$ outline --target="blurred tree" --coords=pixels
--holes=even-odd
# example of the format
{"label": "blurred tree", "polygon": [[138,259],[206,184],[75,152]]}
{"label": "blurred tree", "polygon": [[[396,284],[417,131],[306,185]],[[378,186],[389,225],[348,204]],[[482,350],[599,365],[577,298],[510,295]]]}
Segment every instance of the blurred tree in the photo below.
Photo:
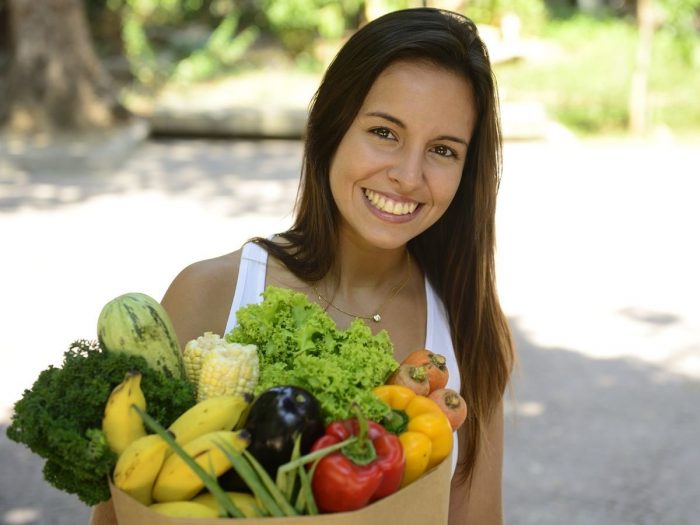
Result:
{"label": "blurred tree", "polygon": [[0,113],[5,116],[5,126],[10,131],[26,134],[88,131],[113,127],[128,117],[128,113],[117,101],[111,78],[96,55],[90,35],[82,0],[6,0],[10,16],[10,32],[11,50],[6,95],[0,98],[0,104],[5,104]]}
{"label": "blurred tree", "polygon": [[651,67],[654,29],[654,17],[652,0],[637,0],[638,41],[634,73],[632,78],[628,103],[629,121],[629,128],[631,132],[637,135],[643,134],[647,127],[649,71]]}

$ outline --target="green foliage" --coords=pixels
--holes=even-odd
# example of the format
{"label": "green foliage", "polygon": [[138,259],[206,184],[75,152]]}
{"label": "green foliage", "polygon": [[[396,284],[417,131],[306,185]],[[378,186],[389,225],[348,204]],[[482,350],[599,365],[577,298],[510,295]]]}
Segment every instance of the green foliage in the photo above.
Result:
{"label": "green foliage", "polygon": [[[298,69],[318,71],[319,63],[316,44],[321,40],[338,41],[356,28],[367,11],[369,17],[418,4],[415,0],[376,0],[371,3],[353,0],[87,0],[90,10],[109,8],[121,16],[123,45],[134,76],[142,85],[155,86],[168,82],[192,82],[237,72],[247,52],[258,42],[279,43],[294,60]],[[522,35],[542,37],[545,43],[558,47],[562,53],[556,58],[497,65],[497,74],[505,97],[541,101],[553,116],[580,133],[616,132],[625,130],[628,117],[628,98],[638,38],[635,21],[627,16],[607,10],[594,17],[583,15],[563,0],[526,0],[470,0],[464,13],[478,22],[499,25],[508,14],[517,14],[522,24]],[[696,26],[700,0],[653,0],[661,26],[654,35],[654,51],[649,81],[652,122],[688,128],[700,121],[700,109],[692,86],[700,83],[700,42]],[[556,19],[548,19],[547,9],[556,14]]]}
{"label": "green foliage", "polygon": [[[626,132],[628,118],[628,100],[637,44],[637,31],[634,23],[612,17],[600,18],[579,15],[568,19],[549,22],[542,34],[543,42],[555,51],[547,59],[495,65],[495,70],[504,99],[541,101],[551,116],[574,131],[583,135]],[[655,36],[649,84],[652,125],[664,124],[680,131],[698,130],[700,119],[700,107],[694,102],[697,98],[695,86],[700,85],[700,69],[688,67],[679,51],[678,41],[670,31],[662,29]]]}
{"label": "green foliage", "polygon": [[465,14],[478,23],[490,24],[498,26],[503,18],[510,14],[514,14],[518,16],[522,24],[523,32],[532,34],[539,32],[543,27],[547,19],[547,10],[544,0],[472,0],[468,4]]}
{"label": "green foliage", "polygon": [[661,31],[655,36],[650,83],[652,110],[651,117],[657,122],[661,122],[675,129],[693,129],[700,132],[700,106],[698,102],[698,87],[700,83],[700,37],[696,36],[692,39],[678,38],[676,31]]}
{"label": "green foliage", "polygon": [[250,26],[237,35],[235,33],[238,27],[239,17],[238,13],[229,13],[214,30],[202,48],[195,50],[188,56],[179,61],[174,68],[171,79],[177,82],[184,82],[201,80],[214,77],[221,71],[234,65],[244,54],[258,36],[259,32],[257,28]]}
{"label": "green foliage", "polygon": [[658,0],[662,12],[664,17],[664,26],[676,41],[678,50],[688,65],[692,64],[697,46],[698,34],[698,29],[697,25],[700,17],[700,0]]}
{"label": "green foliage", "polygon": [[244,28],[241,19],[242,9],[238,8],[233,0],[105,0],[108,8],[120,14],[122,21],[122,36],[124,51],[135,79],[143,86],[156,87],[170,81],[187,82],[208,79],[231,70],[258,37],[259,29],[251,24]]}
{"label": "green foliage", "polygon": [[122,24],[122,36],[125,54],[129,60],[132,73],[138,81],[145,85],[150,85],[156,81],[157,73],[157,63],[154,51],[147,36],[143,25],[139,20],[135,13],[125,9]]}
{"label": "green foliage", "polygon": [[259,0],[258,7],[270,30],[294,56],[308,50],[318,38],[335,39],[341,38],[349,29],[354,28],[354,23],[362,6],[362,0]]}
{"label": "green foliage", "polygon": [[[119,11],[125,9],[141,20],[153,25],[180,24],[201,17],[203,8],[208,7],[204,5],[204,0],[104,0],[108,8],[114,11]],[[208,0],[206,3],[211,4]]]}

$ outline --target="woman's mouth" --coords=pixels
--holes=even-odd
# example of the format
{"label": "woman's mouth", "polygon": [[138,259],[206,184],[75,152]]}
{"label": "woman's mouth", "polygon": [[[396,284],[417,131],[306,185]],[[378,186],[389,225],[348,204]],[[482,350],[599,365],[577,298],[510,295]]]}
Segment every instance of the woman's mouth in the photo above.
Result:
{"label": "woman's mouth", "polygon": [[413,214],[419,206],[419,203],[412,201],[396,201],[384,195],[365,188],[364,191],[365,196],[372,207],[381,212],[396,216],[401,216]]}

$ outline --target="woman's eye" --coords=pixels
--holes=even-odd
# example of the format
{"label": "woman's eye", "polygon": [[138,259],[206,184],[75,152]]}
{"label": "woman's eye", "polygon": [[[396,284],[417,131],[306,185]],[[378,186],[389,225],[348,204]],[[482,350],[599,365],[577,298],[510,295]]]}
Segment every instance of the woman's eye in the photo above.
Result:
{"label": "woman's eye", "polygon": [[431,149],[440,156],[447,157],[452,157],[456,158],[458,156],[457,155],[454,150],[443,145],[438,145]]}
{"label": "woman's eye", "polygon": [[393,133],[387,128],[383,127],[378,127],[380,128],[374,128],[369,131],[374,134],[383,139],[393,139],[394,137]]}

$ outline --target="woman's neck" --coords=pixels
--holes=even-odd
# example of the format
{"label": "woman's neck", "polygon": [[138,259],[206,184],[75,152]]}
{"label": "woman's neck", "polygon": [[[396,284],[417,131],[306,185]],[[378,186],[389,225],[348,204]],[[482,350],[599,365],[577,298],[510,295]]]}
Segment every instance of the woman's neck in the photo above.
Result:
{"label": "woman's neck", "polygon": [[328,292],[350,298],[359,293],[363,295],[368,291],[381,294],[397,286],[401,281],[405,279],[410,268],[409,256],[405,245],[394,249],[383,249],[366,245],[341,234],[335,265],[324,280],[324,286]]}

